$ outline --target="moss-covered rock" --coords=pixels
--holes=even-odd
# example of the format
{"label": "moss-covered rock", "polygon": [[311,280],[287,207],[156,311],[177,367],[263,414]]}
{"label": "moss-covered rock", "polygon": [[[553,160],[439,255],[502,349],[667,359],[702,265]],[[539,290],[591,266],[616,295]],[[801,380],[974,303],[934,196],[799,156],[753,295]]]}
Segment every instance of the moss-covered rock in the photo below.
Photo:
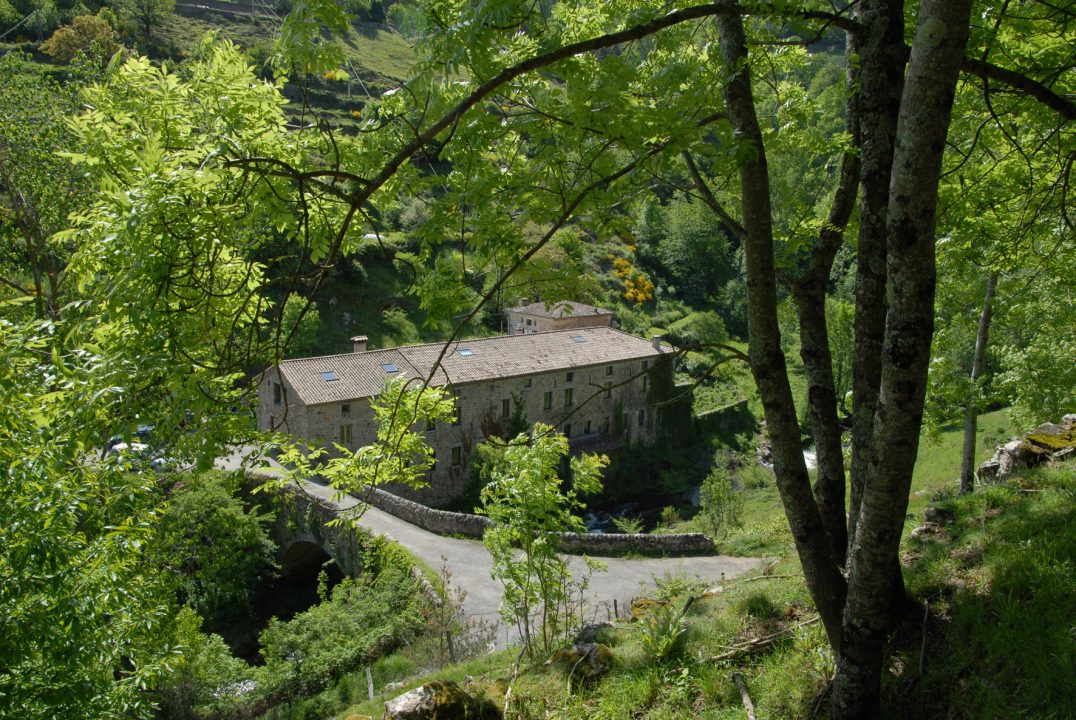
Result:
{"label": "moss-covered rock", "polygon": [[659,608],[666,608],[671,607],[671,602],[664,600],[660,600],[652,598],[636,598],[632,603],[630,611],[630,617],[631,621],[637,621],[649,615]]}
{"label": "moss-covered rock", "polygon": [[400,696],[386,703],[385,720],[495,720],[501,717],[497,708],[485,699],[472,696],[459,687],[455,682],[435,680]]}
{"label": "moss-covered rock", "polygon": [[608,646],[598,643],[578,643],[557,651],[545,662],[545,666],[558,665],[563,667],[573,679],[588,681],[601,676],[609,670],[614,660],[614,653]]}
{"label": "moss-covered rock", "polygon": [[1065,449],[1076,447],[1076,428],[1068,427],[1051,423],[1046,423],[1036,428],[1024,438],[1029,450],[1043,452],[1047,454],[1052,454]]}

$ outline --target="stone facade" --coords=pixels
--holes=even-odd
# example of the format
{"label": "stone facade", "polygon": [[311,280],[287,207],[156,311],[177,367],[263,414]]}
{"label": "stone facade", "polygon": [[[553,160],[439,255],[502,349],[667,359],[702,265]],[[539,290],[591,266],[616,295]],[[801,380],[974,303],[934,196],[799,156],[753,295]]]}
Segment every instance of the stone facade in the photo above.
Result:
{"label": "stone facade", "polygon": [[[662,388],[672,388],[672,352],[639,338],[630,338],[636,356],[626,357],[624,352],[609,362],[575,365],[509,377],[487,377],[452,383],[458,410],[458,423],[438,422],[422,430],[435,453],[435,465],[428,478],[428,487],[418,490],[388,484],[389,491],[434,506],[443,506],[461,495],[468,484],[470,462],[476,445],[492,435],[503,435],[518,402],[528,425],[540,422],[554,426],[568,437],[573,451],[606,449],[622,442],[650,444],[657,440],[662,426],[661,410],[655,405],[662,400]],[[306,441],[310,447],[338,444],[353,450],[374,442],[377,435],[368,397],[340,398],[327,402],[304,403],[300,398],[301,390],[277,366],[265,372],[259,385],[259,429],[278,430]],[[600,342],[595,342],[586,359],[592,361],[600,355]],[[618,330],[601,330],[621,336]],[[527,338],[528,344],[542,338]],[[478,349],[478,340],[470,344]]]}
{"label": "stone facade", "polygon": [[565,301],[553,303],[547,308],[544,302],[529,303],[525,299],[519,306],[505,310],[508,326],[507,331],[509,335],[524,334],[590,327],[614,327],[614,313],[610,310],[580,303]]}

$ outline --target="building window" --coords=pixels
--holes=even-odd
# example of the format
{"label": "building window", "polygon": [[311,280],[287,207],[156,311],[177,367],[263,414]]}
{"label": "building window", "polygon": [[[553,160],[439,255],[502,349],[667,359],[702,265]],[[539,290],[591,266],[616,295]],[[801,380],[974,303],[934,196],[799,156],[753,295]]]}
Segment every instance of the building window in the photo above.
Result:
{"label": "building window", "polygon": [[352,430],[352,424],[343,424],[339,426],[339,438],[340,444],[346,447],[350,447],[353,439]]}
{"label": "building window", "polygon": [[272,382],[273,389],[273,393],[274,403],[278,405],[282,403],[282,395],[283,397],[282,387],[280,383]]}
{"label": "building window", "polygon": [[645,409],[638,412],[638,424],[640,428],[644,427],[645,423],[645,417],[646,413]]}
{"label": "building window", "polygon": [[642,369],[645,370],[647,369],[649,365],[649,361],[648,360],[644,360],[643,362],[642,360]]}
{"label": "building window", "polygon": [[606,382],[604,388],[604,398],[611,398],[611,394],[612,386],[610,382]]}
{"label": "building window", "polygon": [[552,392],[548,391],[544,393],[543,405],[544,409],[549,410],[552,406]]}
{"label": "building window", "polygon": [[527,326],[531,326],[533,324],[531,319],[527,319],[526,318],[525,323]]}
{"label": "building window", "polygon": [[574,372],[567,372],[566,375],[566,382],[572,382],[574,378]]}
{"label": "building window", "polygon": [[457,466],[461,465],[462,459],[462,450],[461,446],[454,446],[451,450],[451,461],[453,466]]}
{"label": "building window", "polygon": [[531,388],[532,386],[532,378],[525,378],[522,383],[523,388]]}
{"label": "building window", "polygon": [[567,439],[571,437],[572,426],[570,423],[564,425],[563,433]]}
{"label": "building window", "polygon": [[565,407],[569,407],[573,405],[573,392],[572,388],[566,388],[564,391],[564,403]]}
{"label": "building window", "polygon": [[434,431],[436,428],[436,423],[435,419],[431,418],[427,418],[426,423],[426,431]]}
{"label": "building window", "polygon": [[591,419],[590,421],[589,419],[585,421],[584,432],[585,435],[589,435],[591,432]]}
{"label": "building window", "polygon": [[431,449],[429,471],[431,474],[435,471],[437,464],[437,457],[435,449]]}
{"label": "building window", "polygon": [[461,395],[459,390],[453,390],[454,406],[454,412],[452,424],[456,426],[461,425],[462,419]]}
{"label": "building window", "polygon": [[607,367],[606,365],[606,370],[605,375],[609,376],[613,375],[613,365],[608,365]]}
{"label": "building window", "polygon": [[607,435],[610,433],[610,416],[604,416],[600,428],[600,432]]}
{"label": "building window", "polygon": [[501,399],[501,417],[505,418],[509,417],[510,412],[510,408],[509,399]]}
{"label": "building window", "polygon": [[351,407],[349,403],[345,403],[341,405],[341,415],[345,417],[350,416],[351,412]]}
{"label": "building window", "polygon": [[645,375],[642,378],[642,390],[645,391],[648,389],[648,377],[649,376]]}

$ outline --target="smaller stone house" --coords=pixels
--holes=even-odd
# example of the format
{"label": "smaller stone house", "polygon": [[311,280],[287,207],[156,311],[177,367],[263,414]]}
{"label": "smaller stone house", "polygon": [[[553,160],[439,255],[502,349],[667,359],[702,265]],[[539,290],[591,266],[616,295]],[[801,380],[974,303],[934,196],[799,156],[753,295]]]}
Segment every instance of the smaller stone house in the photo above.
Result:
{"label": "smaller stone house", "polygon": [[261,430],[283,431],[312,445],[339,444],[353,450],[373,442],[377,434],[370,403],[391,376],[432,380],[433,385],[452,388],[457,404],[457,419],[451,423],[439,422],[422,429],[435,452],[436,463],[428,478],[431,487],[419,491],[389,486],[388,490],[431,505],[446,505],[465,491],[469,475],[469,462],[476,445],[491,435],[502,435],[518,403],[529,425],[538,421],[555,426],[568,437],[573,451],[606,449],[623,442],[649,444],[657,439],[662,428],[663,400],[673,386],[672,348],[606,326],[563,331],[491,337],[449,343],[436,343],[366,351],[366,337],[355,337],[355,352],[338,355],[286,360],[264,372],[259,384],[258,422]]}
{"label": "smaller stone house", "polygon": [[526,334],[587,327],[614,327],[614,312],[610,310],[572,301],[560,301],[551,303],[539,302],[531,303],[525,300],[518,306],[504,310],[508,321],[508,335]]}

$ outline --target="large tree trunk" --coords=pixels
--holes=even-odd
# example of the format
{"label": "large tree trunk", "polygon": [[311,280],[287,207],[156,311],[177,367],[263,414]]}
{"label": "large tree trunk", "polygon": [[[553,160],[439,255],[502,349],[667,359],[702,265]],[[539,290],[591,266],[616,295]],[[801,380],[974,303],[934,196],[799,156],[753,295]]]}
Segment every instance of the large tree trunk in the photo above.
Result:
{"label": "large tree trunk", "polygon": [[751,367],[763,405],[774,454],[774,467],[779,491],[800,558],[807,585],[819,611],[831,644],[839,648],[845,583],[831,556],[820,514],[813,497],[799,441],[799,429],[780,341],[776,309],[776,284],[768,171],[763,140],[755,110],[747,61],[747,48],[741,17],[735,15],[717,18],[723,64],[734,73],[725,84],[724,95],[730,121],[737,137],[749,150],[739,154],[748,296],[749,354]]}
{"label": "large tree trunk", "polygon": [[933,330],[933,304],[935,285],[935,224],[938,180],[958,74],[968,34],[971,0],[923,0],[899,113],[887,221],[887,312],[881,375],[868,480],[864,483],[859,518],[849,557],[847,601],[833,694],[832,719],[877,717],[884,641],[889,626],[893,586],[892,563],[897,556],[919,438]]}
{"label": "large tree trunk", "polygon": [[978,381],[981,376],[984,364],[989,328],[991,320],[992,302],[996,290],[997,274],[992,271],[988,277],[981,315],[979,321],[971,375],[971,385],[965,409],[960,488],[961,495],[973,492],[974,485],[977,421]]}
{"label": "large tree trunk", "polygon": [[844,462],[829,336],[825,313],[826,290],[835,257],[844,239],[844,231],[855,207],[860,166],[858,152],[860,140],[854,57],[859,54],[858,41],[853,34],[848,34],[846,48],[847,63],[846,76],[846,126],[853,139],[852,147],[842,158],[838,185],[823,229],[810,255],[806,269],[792,284],[801,331],[801,353],[808,379],[808,404],[817,462],[814,492],[821,514],[834,564],[840,567],[845,565],[848,541]]}
{"label": "large tree trunk", "polygon": [[862,141],[860,145],[861,169],[860,206],[855,298],[855,343],[852,372],[853,405],[852,452],[850,464],[849,537],[854,536],[865,478],[869,464],[873,425],[881,374],[880,364],[886,309],[885,231],[896,124],[903,84],[906,50],[903,37],[904,27],[903,3],[899,0],[865,0],[852,9],[856,19],[867,28],[860,45],[860,65],[858,110]]}

